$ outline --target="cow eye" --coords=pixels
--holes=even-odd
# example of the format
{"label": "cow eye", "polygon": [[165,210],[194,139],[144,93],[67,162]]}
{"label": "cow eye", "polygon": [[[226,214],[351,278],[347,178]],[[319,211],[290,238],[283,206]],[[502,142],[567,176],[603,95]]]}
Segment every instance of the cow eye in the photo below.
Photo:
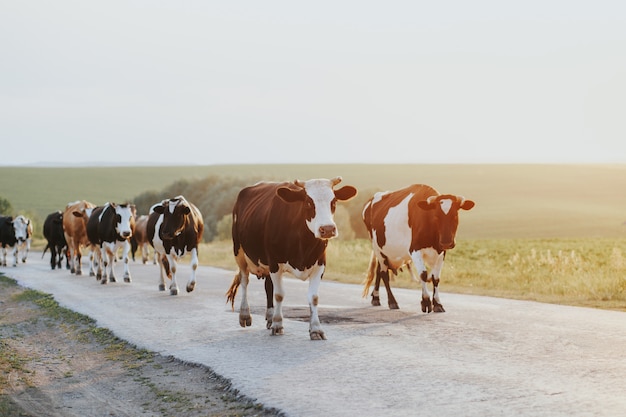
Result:
{"label": "cow eye", "polygon": [[336,200],[332,200],[331,203],[331,210],[334,214],[336,207]]}

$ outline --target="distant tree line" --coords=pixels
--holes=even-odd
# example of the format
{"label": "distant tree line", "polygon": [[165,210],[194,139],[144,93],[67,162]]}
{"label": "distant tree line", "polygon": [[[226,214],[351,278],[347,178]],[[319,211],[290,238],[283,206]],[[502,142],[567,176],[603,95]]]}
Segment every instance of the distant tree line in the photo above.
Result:
{"label": "distant tree line", "polygon": [[[147,191],[135,197],[133,201],[137,208],[137,215],[148,214],[151,206],[162,201],[182,194],[186,199],[198,207],[204,218],[205,226],[203,240],[207,242],[224,239],[230,239],[230,230],[232,223],[231,212],[238,194],[240,190],[261,180],[261,178],[248,177],[244,178],[212,175],[200,180],[178,180],[160,191]],[[361,212],[366,201],[372,196],[374,191],[364,191],[359,190],[359,194],[353,199],[348,202],[338,204],[334,219],[339,226],[340,239],[368,238],[367,232],[361,219]]]}

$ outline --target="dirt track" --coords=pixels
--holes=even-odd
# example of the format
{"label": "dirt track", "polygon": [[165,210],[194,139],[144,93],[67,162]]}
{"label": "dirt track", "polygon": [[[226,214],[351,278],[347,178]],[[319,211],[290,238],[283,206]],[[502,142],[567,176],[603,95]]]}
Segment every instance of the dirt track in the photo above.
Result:
{"label": "dirt track", "polygon": [[[94,278],[72,276],[66,271],[52,271],[34,252],[26,265],[3,269],[4,273],[19,280],[22,284],[54,295],[62,305],[96,319],[97,323],[137,346],[206,366],[226,378],[245,395],[293,416],[393,415],[406,417],[424,413],[451,416],[527,415],[531,416],[623,415],[626,411],[626,313],[449,294],[445,293],[445,276],[441,286],[446,313],[425,315],[418,311],[418,292],[395,290],[401,311],[390,311],[384,307],[373,308],[360,295],[361,287],[323,281],[320,292],[320,317],[329,340],[314,343],[308,339],[306,284],[290,279],[286,286],[286,312],[285,336],[271,337],[264,324],[262,284],[252,279],[250,301],[253,308],[253,327],[239,328],[237,315],[225,303],[224,294],[234,273],[207,267],[199,269],[197,291],[173,297],[157,290],[158,271],[154,265],[131,264],[133,283],[97,284]],[[182,289],[189,273],[185,265],[179,271]]]}

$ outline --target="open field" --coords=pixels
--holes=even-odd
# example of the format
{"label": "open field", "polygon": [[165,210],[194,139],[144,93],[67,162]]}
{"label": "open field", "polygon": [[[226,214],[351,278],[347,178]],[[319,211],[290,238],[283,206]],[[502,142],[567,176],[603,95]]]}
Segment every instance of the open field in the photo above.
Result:
{"label": "open field", "polygon": [[162,189],[179,179],[200,179],[210,175],[263,178],[278,180],[302,178],[342,176],[345,183],[355,185],[361,193],[369,194],[373,191],[399,188],[412,183],[425,183],[433,186],[441,192],[459,194],[475,200],[478,205],[470,212],[462,214],[459,238],[476,239],[507,238],[626,237],[626,165],[361,165],[357,164],[337,165],[312,165],[241,165],[162,167],[54,168],[0,167],[0,196],[9,200],[17,211],[37,214],[41,220],[50,212],[63,208],[68,202],[83,199],[99,204],[106,202],[131,200],[142,192]]}

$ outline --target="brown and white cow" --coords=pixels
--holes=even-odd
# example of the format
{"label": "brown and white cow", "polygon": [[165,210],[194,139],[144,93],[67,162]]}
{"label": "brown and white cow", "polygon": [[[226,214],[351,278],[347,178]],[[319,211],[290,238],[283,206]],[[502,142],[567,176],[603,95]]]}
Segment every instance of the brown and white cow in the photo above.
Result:
{"label": "brown and white cow", "polygon": [[[239,269],[226,295],[232,306],[239,286],[243,289],[238,321],[242,327],[251,326],[251,318],[247,295],[247,289],[250,273],[264,279],[267,300],[266,319],[272,335],[280,335],[284,333],[282,306],[285,294],[282,281],[283,275],[287,271],[303,281],[309,279],[308,303],[310,307],[310,321],[309,332],[311,340],[326,339],[319,320],[318,311],[318,291],[326,266],[325,251],[329,240],[339,235],[333,217],[337,201],[347,201],[356,195],[357,191],[353,186],[345,186],[336,190],[332,188],[342,180],[338,177],[333,179],[316,179],[281,183],[263,182],[241,190],[234,206],[232,232],[234,254]],[[277,303],[274,310],[273,297]]]}
{"label": "brown and white cow", "polygon": [[136,211],[135,206],[131,204],[119,204],[107,202],[105,205],[94,208],[87,223],[87,232],[88,238],[92,245],[99,249],[98,256],[99,260],[96,276],[104,285],[108,282],[116,282],[116,278],[114,266],[114,261],[119,248],[123,246],[124,282],[131,283],[131,277],[129,266],[130,239],[134,232]]}
{"label": "brown and white cow", "polygon": [[[144,214],[140,216],[136,219],[135,227],[135,231],[131,239],[131,249],[133,260],[135,260],[135,253],[138,249],[141,251],[142,261],[143,265],[147,263],[149,256],[149,252],[150,240],[147,234],[147,228],[148,220],[149,216]],[[157,256],[155,251],[153,259],[153,263],[156,264],[157,262]]]}
{"label": "brown and white cow", "polygon": [[186,286],[187,293],[194,290],[196,282],[196,271],[199,263],[198,256],[198,246],[202,239],[204,224],[203,218],[197,207],[188,201],[181,195],[174,198],[165,200],[153,206],[150,211],[147,228],[147,234],[153,247],[158,254],[160,269],[160,281],[159,290],[165,291],[165,277],[171,278],[170,295],[178,295],[179,290],[176,279],[177,261],[187,253],[191,253],[191,276]]}
{"label": "brown and white cow", "polygon": [[[445,312],[439,298],[438,286],[446,252],[455,247],[455,240],[458,223],[458,210],[469,210],[474,207],[475,203],[462,197],[448,194],[441,195],[435,189],[426,185],[416,184],[397,191],[376,193],[366,204],[363,211],[363,218],[372,242],[372,254],[364,289],[363,296],[367,297],[371,283],[376,278],[374,289],[372,293],[372,305],[380,306],[379,291],[381,278],[387,290],[389,309],[399,308],[389,284],[389,270],[395,274],[406,265],[413,280],[422,284],[422,312]],[[432,303],[427,287],[427,282],[433,282],[433,292]],[[418,273],[420,280],[415,275],[414,266]]]}
{"label": "brown and white cow", "polygon": [[82,247],[89,247],[92,253],[90,255],[90,276],[95,276],[95,271],[93,261],[93,248],[88,239],[86,225],[95,205],[87,201],[83,200],[70,203],[66,207],[63,214],[63,226],[65,237],[70,253],[71,274],[82,275]]}

